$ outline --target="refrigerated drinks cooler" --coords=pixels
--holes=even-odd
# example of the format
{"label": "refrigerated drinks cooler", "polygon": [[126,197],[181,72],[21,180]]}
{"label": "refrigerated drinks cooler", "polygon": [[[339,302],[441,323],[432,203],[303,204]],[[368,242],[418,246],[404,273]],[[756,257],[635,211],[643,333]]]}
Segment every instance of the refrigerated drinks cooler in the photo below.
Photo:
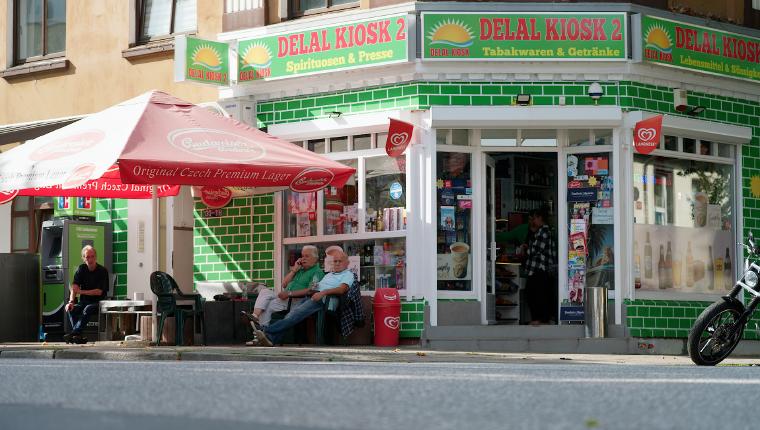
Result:
{"label": "refrigerated drinks cooler", "polygon": [[[64,307],[68,300],[70,284],[79,265],[83,263],[80,252],[84,246],[91,245],[96,249],[97,262],[107,268],[112,275],[112,224],[66,219],[55,219],[43,222],[40,246],[40,254],[42,270],[42,323],[49,340],[59,340],[65,332],[71,329]],[[95,339],[97,332],[98,319],[91,319],[85,332],[91,332]],[[113,285],[109,285],[109,295],[113,294]]]}

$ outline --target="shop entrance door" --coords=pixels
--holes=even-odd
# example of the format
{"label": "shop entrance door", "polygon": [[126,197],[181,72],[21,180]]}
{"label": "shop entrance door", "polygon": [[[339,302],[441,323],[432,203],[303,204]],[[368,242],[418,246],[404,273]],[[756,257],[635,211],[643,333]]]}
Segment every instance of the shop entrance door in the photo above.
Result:
{"label": "shop entrance door", "polygon": [[495,177],[496,163],[495,159],[487,154],[484,154],[485,176],[485,189],[486,239],[484,242],[486,247],[485,252],[486,259],[485,282],[485,299],[482,303],[486,307],[482,313],[485,317],[487,324],[496,324],[495,311],[495,270],[497,251],[495,236],[496,225],[495,196]]}
{"label": "shop entrance door", "polygon": [[[529,229],[529,214],[534,211],[543,211],[545,222],[551,229],[553,264],[557,263],[557,243],[558,219],[557,215],[558,181],[557,153],[553,151],[512,152],[491,152],[484,155],[485,180],[485,252],[485,316],[488,324],[511,325],[528,324],[536,320],[546,323],[557,321],[558,295],[557,276],[550,276],[551,284],[544,284],[536,302],[534,294],[530,299],[526,288],[527,281],[523,266]],[[536,318],[529,309],[532,305],[540,317]]]}

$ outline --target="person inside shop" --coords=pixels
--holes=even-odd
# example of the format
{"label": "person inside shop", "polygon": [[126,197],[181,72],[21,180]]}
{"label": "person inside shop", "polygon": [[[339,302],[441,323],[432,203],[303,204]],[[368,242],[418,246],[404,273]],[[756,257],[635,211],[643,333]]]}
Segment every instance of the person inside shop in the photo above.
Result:
{"label": "person inside shop", "polygon": [[[270,322],[272,313],[288,309],[288,303],[292,298],[291,307],[295,306],[310,294],[310,289],[318,283],[324,276],[324,271],[318,266],[319,252],[316,246],[306,244],[301,251],[301,257],[297,259],[283,279],[282,286],[277,293],[272,289],[265,287],[259,288],[258,293],[252,314],[241,310],[242,317],[249,322],[256,323],[263,327],[267,327]],[[254,341],[248,341],[247,345],[255,345]]]}
{"label": "person inside shop", "polygon": [[99,303],[108,293],[109,275],[108,270],[96,261],[96,252],[93,246],[87,245],[82,249],[81,254],[84,263],[80,265],[74,275],[70,290],[69,300],[65,307],[73,330],[64,336],[64,342],[82,344],[87,343],[87,338],[82,335],[82,331],[86,328],[91,317],[99,312]]}
{"label": "person inside shop", "polygon": [[527,276],[526,287],[528,305],[531,317],[531,325],[549,324],[555,319],[557,282],[556,278],[557,266],[557,250],[550,226],[546,223],[547,215],[546,209],[533,209],[529,215],[529,226],[530,232],[526,250],[525,271]]}
{"label": "person inside shop", "polygon": [[348,292],[349,288],[354,282],[354,273],[348,269],[348,257],[339,246],[327,250],[332,258],[332,268],[328,268],[329,272],[323,277],[314,290],[309,300],[303,300],[299,305],[292,309],[284,319],[275,322],[267,327],[258,327],[254,330],[258,345],[270,347],[280,342],[285,332],[289,329],[321,309],[325,306],[326,297],[332,295],[342,295]]}

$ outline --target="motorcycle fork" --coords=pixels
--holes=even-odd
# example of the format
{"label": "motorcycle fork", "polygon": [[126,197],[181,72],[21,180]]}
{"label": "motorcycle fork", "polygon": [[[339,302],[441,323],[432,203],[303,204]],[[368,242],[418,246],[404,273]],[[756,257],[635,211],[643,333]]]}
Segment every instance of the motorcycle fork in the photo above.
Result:
{"label": "motorcycle fork", "polygon": [[760,302],[760,296],[754,296],[745,309],[744,304],[737,298],[739,293],[742,289],[742,285],[737,284],[728,295],[723,297],[724,300],[738,303],[744,310],[732,327],[730,331],[731,335],[735,334],[736,332],[748,322]]}

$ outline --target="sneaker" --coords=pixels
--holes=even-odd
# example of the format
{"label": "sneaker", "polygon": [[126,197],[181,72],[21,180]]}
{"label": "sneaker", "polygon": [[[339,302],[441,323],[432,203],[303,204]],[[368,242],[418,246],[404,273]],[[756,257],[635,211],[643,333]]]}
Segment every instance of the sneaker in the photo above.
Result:
{"label": "sneaker", "polygon": [[257,316],[255,314],[246,312],[247,311],[241,311],[241,314],[242,318],[250,322],[254,330],[262,330],[262,328],[260,324],[259,325],[259,320]]}
{"label": "sneaker", "polygon": [[271,347],[274,345],[273,344],[262,330],[257,329],[255,332],[256,336],[258,340],[258,345],[267,347]]}
{"label": "sneaker", "polygon": [[66,344],[70,344],[73,343],[72,338],[75,335],[71,333],[66,333],[68,334],[64,334],[63,339]]}
{"label": "sneaker", "polygon": [[86,337],[79,335],[74,335],[71,337],[72,343],[77,344],[86,344],[88,341]]}

